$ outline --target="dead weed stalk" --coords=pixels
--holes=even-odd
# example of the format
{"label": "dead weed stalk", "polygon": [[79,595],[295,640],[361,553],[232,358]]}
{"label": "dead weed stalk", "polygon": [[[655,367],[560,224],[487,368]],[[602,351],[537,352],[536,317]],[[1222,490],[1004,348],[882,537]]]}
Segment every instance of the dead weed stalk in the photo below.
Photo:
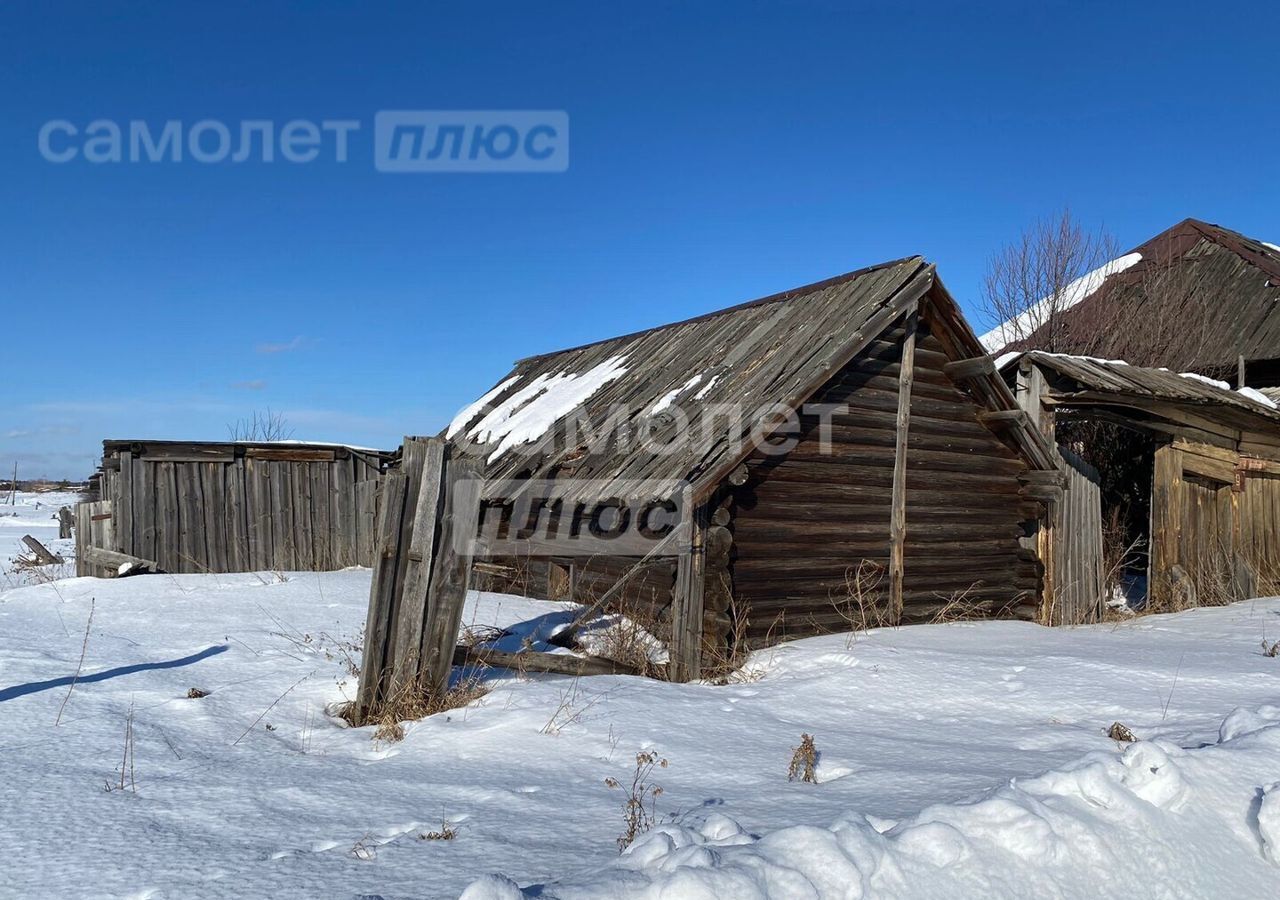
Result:
{"label": "dead weed stalk", "polygon": [[605,778],[605,785],[612,789],[623,789],[627,792],[623,807],[624,830],[616,842],[620,853],[630,846],[638,836],[650,830],[656,821],[656,799],[663,794],[663,788],[650,781],[655,767],[666,769],[669,761],[651,750],[638,753],[635,758],[636,763],[629,786],[612,777]]}

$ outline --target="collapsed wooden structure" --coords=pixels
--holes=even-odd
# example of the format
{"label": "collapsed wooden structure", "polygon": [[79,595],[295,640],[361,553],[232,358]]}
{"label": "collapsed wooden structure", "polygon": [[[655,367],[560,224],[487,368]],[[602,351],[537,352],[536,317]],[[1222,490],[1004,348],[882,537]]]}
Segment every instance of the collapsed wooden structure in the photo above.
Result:
{"label": "collapsed wooden structure", "polygon": [[[669,640],[671,677],[696,678],[709,660],[723,659],[735,640],[754,644],[868,624],[929,621],[957,598],[985,614],[1037,618],[1043,567],[1028,537],[1062,493],[1062,474],[1051,444],[1019,407],[928,262],[913,256],[667,326],[521,361],[495,388],[461,414],[445,433],[488,481],[548,480],[563,484],[566,501],[604,497],[628,490],[635,479],[664,480],[688,490],[687,524],[674,551],[652,557],[563,555],[536,546],[485,565],[486,586],[593,605],[603,598]],[[649,440],[618,443],[618,427],[589,432],[567,427],[570,415],[644,431]],[[780,451],[778,430],[758,426],[779,410],[799,412]],[[731,405],[747,414],[722,422],[703,413]]]}
{"label": "collapsed wooden structure", "polygon": [[270,570],[328,570],[372,563],[376,493],[384,469],[395,454],[340,445],[287,442],[195,442],[106,440],[97,482],[101,500],[77,506],[77,568],[80,575],[114,575],[121,565],[171,573],[215,573]]}
{"label": "collapsed wooden structure", "polygon": [[[1038,430],[1056,444],[1074,444],[1060,449],[1067,455],[1094,450],[1078,441],[1100,439],[1095,432],[1081,431],[1080,424],[1103,423],[1118,427],[1132,442],[1104,456],[1124,464],[1138,458],[1139,495],[1131,500],[1140,514],[1130,523],[1146,564],[1147,601],[1156,609],[1177,609],[1209,600],[1241,599],[1280,589],[1280,413],[1264,394],[1234,391],[1226,383],[1113,361],[1032,351],[1001,358],[1001,367]],[[1099,496],[1098,486],[1105,475],[1077,461],[1066,491],[1081,483],[1091,502],[1074,507],[1064,503],[1061,521],[1051,522],[1041,535],[1041,557],[1050,561],[1048,572],[1065,571],[1056,585],[1052,576],[1045,582],[1045,601],[1069,621],[1088,621],[1099,616],[1103,600],[1097,575],[1101,568],[1100,517],[1120,498]]]}

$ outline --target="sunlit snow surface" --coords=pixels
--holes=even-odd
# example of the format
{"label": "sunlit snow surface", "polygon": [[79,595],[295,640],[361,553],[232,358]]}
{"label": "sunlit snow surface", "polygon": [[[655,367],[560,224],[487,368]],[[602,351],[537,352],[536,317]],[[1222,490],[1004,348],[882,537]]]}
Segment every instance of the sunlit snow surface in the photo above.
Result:
{"label": "sunlit snow surface", "polygon": [[[1240,737],[1239,728],[1270,723],[1280,696],[1280,661],[1261,654],[1260,641],[1280,638],[1280,600],[1064,630],[1004,621],[891,629],[799,641],[756,654],[744,684],[676,685],[629,677],[560,678],[491,673],[493,691],[472,706],[408,725],[403,742],[381,743],[325,714],[356,689],[347,666],[365,619],[369,572],[75,579],[0,592],[0,792],[6,872],[0,895],[19,897],[452,897],[491,872],[505,876],[475,885],[476,896],[509,896],[514,882],[540,897],[826,897],[869,896],[1096,896],[1113,886],[1127,896],[1265,896],[1279,871],[1265,855],[1280,837],[1273,784],[1280,782],[1280,744],[1275,727]],[[623,796],[603,779],[628,777],[640,749],[657,749],[670,763],[657,774],[662,831],[617,856]],[[463,625],[509,627],[508,649],[542,640],[571,617],[571,607],[495,594],[472,594]],[[817,786],[786,781],[787,763],[803,731],[814,735],[820,755]],[[1103,733],[1117,719],[1147,740],[1126,753]],[[123,792],[119,787],[130,707],[134,743]],[[453,841],[419,840],[444,820],[458,827]],[[69,687],[83,650],[81,680]]]}

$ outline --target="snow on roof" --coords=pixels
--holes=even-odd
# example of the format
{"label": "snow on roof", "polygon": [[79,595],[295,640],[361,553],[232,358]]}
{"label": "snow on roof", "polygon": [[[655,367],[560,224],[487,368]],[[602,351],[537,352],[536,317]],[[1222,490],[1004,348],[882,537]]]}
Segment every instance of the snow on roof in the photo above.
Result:
{"label": "snow on roof", "polygon": [[[475,425],[467,431],[467,438],[480,444],[499,444],[487,457],[491,463],[515,446],[536,441],[558,420],[580,406],[606,384],[626,373],[625,356],[613,356],[582,373],[560,372],[553,375],[542,374],[492,409]],[[511,378],[461,413],[448,433],[451,437],[490,400],[517,379]]]}
{"label": "snow on roof", "polygon": [[681,385],[667,393],[654,404],[650,411],[649,415],[656,415],[662,412],[673,404],[676,399],[683,393],[696,385],[703,379],[703,373],[697,373]]}
{"label": "snow on roof", "polygon": [[998,350],[1018,339],[1027,336],[1046,321],[1050,315],[1073,307],[1097,290],[1106,278],[1130,268],[1142,259],[1142,254],[1134,252],[1117,258],[1069,283],[1062,291],[1060,296],[1048,296],[1041,299],[1029,309],[982,335],[979,340],[990,351]]}
{"label": "snow on roof", "polygon": [[452,439],[469,422],[500,395],[519,380],[519,376],[514,376],[503,381],[481,397],[458,412],[448,427],[445,437]]}
{"label": "snow on roof", "polygon": [[1266,247],[1271,250],[1278,252],[1280,252],[1280,245],[1264,241],[1259,243],[1262,243]]}
{"label": "snow on roof", "polygon": [[[1036,350],[1036,354],[1043,357],[1077,360],[1107,365],[1130,366],[1127,361],[1119,359],[1107,359],[1082,355],[1058,353]],[[996,358],[995,365],[998,370],[1002,370],[1014,361],[1022,357],[1027,351],[1011,351],[1002,354]]]}
{"label": "snow on roof", "polygon": [[[1050,362],[1056,359],[1094,364],[1105,368],[1128,367],[1133,368],[1132,388],[1157,396],[1161,388],[1167,393],[1172,386],[1178,394],[1184,393],[1175,387],[1177,383],[1168,381],[1175,374],[1166,368],[1133,367],[1125,360],[1112,360],[1073,354],[1054,353],[1038,351],[1018,351],[1001,354],[995,361],[997,370],[1004,370],[1016,361],[1027,355]],[[1177,377],[1205,385],[1226,393],[1237,402],[1244,401],[1244,405],[1254,404],[1264,407],[1268,412],[1280,409],[1275,400],[1258,390],[1247,387],[1236,390],[1227,382],[1192,372],[1175,373]],[[1160,383],[1152,382],[1150,376],[1159,373]],[[1082,369],[1073,374],[1081,374]]]}

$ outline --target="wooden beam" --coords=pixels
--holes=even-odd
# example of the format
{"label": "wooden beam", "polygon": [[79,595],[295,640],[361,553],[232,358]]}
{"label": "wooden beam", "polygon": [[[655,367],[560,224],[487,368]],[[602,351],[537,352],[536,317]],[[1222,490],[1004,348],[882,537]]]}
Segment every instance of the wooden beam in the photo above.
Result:
{"label": "wooden beam", "polygon": [[916,339],[918,328],[918,310],[913,310],[906,316],[906,332],[903,342],[898,387],[898,405],[896,423],[894,464],[891,499],[889,591],[891,621],[895,623],[901,621],[903,606],[904,564],[904,550],[907,530],[906,507],[907,452]]}
{"label": "wooden beam", "polygon": [[706,510],[705,506],[696,504],[692,489],[686,488],[683,495],[682,526],[681,531],[687,542],[684,550],[678,558],[673,600],[672,633],[669,649],[669,676],[672,681],[685,682],[700,677],[704,587]]}
{"label": "wooden beam", "polygon": [[990,356],[981,356],[966,359],[956,360],[946,363],[942,367],[945,375],[954,380],[960,381],[983,377],[990,377],[996,375],[996,370],[994,362]]}
{"label": "wooden beam", "polygon": [[984,425],[993,429],[1011,427],[1017,425],[1030,425],[1025,411],[1021,409],[980,410],[977,415],[979,421]]}
{"label": "wooden beam", "polygon": [[532,671],[578,677],[582,676],[620,674],[638,674],[634,668],[610,659],[529,651],[509,652],[462,646],[456,646],[452,658],[452,664],[457,666],[478,665],[505,668],[517,671]]}
{"label": "wooden beam", "polygon": [[148,572],[156,572],[160,566],[153,560],[149,560],[123,553],[89,545],[82,548],[81,557],[86,563],[112,569],[118,573],[122,565]]}
{"label": "wooden beam", "polygon": [[30,535],[25,535],[22,540],[35,556],[36,560],[39,565],[51,565],[61,563],[65,560],[61,556],[54,554],[50,551],[39,541]]}

